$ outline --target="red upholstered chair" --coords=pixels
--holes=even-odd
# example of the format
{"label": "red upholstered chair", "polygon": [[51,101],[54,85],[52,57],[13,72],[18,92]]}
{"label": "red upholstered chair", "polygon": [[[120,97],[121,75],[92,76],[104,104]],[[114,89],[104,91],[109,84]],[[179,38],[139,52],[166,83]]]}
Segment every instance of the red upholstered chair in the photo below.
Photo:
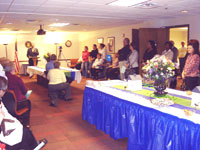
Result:
{"label": "red upholstered chair", "polygon": [[28,106],[28,102],[29,102],[31,101],[27,101],[27,107],[25,104],[25,107],[19,109],[18,104],[14,91],[10,90],[8,90],[5,94],[2,99],[2,101],[4,105],[10,114],[15,117],[20,121],[21,121],[23,125],[24,114],[27,113],[29,112],[27,111],[30,111]]}

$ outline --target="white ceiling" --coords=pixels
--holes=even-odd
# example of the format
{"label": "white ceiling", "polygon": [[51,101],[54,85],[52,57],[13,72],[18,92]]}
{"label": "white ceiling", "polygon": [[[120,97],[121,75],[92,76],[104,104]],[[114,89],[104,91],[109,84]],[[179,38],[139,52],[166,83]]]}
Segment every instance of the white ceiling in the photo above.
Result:
{"label": "white ceiling", "polygon": [[[157,5],[153,8],[149,9],[145,9],[140,7],[127,7],[111,6],[107,4],[115,0],[0,0],[0,30],[8,30],[4,28],[11,30],[35,31],[39,28],[39,24],[43,24],[45,30],[49,30],[76,31],[84,31],[95,30],[99,29],[131,24],[138,23],[149,20],[162,18],[170,18],[183,16],[190,15],[195,15],[200,13],[200,0],[153,0],[150,2]],[[65,27],[59,28],[52,28],[47,25],[57,22],[68,22],[71,24]],[[182,10],[188,10],[188,13],[181,13]],[[6,24],[11,23],[13,24]]]}

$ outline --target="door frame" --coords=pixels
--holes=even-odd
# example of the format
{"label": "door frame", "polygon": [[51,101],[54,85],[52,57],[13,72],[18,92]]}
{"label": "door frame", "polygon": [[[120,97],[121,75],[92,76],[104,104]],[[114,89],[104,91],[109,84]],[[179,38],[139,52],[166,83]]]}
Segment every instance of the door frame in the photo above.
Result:
{"label": "door frame", "polygon": [[[188,40],[187,38],[188,42],[187,40],[188,43],[190,38],[189,32],[190,34],[190,25],[188,24],[185,24],[181,25],[168,26],[164,27],[166,28],[170,31],[171,28],[175,28],[186,27],[188,28],[188,33],[187,34]],[[168,33],[170,34],[170,32]],[[169,35],[169,36],[170,36],[171,35]]]}

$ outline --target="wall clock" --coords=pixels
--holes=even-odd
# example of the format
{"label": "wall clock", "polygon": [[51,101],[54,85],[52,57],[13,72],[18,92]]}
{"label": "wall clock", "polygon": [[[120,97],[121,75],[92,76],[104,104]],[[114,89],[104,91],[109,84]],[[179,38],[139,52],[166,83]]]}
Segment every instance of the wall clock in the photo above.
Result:
{"label": "wall clock", "polygon": [[71,47],[72,46],[72,42],[69,40],[68,39],[65,43],[66,48],[67,47]]}

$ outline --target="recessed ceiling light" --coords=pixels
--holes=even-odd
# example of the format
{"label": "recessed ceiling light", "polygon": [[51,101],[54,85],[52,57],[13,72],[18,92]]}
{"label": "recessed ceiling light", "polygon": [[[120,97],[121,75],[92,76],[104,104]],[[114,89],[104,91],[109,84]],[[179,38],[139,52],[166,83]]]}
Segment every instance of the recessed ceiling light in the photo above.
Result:
{"label": "recessed ceiling light", "polygon": [[188,11],[186,10],[182,10],[181,13],[188,13]]}
{"label": "recessed ceiling light", "polygon": [[152,1],[150,0],[119,0],[112,2],[107,5],[121,6],[128,6],[126,7],[131,6],[132,6],[147,2]]}
{"label": "recessed ceiling light", "polygon": [[69,23],[54,23],[49,25],[51,27],[61,27],[69,25]]}
{"label": "recessed ceiling light", "polygon": [[9,23],[5,23],[8,24],[13,24],[11,22],[7,22]]}

